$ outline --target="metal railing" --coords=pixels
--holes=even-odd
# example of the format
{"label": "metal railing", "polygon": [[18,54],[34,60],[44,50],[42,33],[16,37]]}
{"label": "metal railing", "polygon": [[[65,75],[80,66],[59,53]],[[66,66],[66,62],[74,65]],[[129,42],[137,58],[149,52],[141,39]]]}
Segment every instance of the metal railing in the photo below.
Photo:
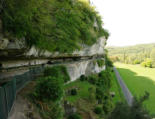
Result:
{"label": "metal railing", "polygon": [[37,75],[41,73],[43,71],[44,67],[40,67],[42,66],[38,67],[37,67],[29,69],[29,71],[21,75],[19,75],[12,77],[12,80],[4,83],[5,84],[0,85],[0,119],[7,119],[9,114],[11,110],[13,105],[16,98],[16,93],[22,89],[28,82],[33,80],[35,79],[35,75]]}

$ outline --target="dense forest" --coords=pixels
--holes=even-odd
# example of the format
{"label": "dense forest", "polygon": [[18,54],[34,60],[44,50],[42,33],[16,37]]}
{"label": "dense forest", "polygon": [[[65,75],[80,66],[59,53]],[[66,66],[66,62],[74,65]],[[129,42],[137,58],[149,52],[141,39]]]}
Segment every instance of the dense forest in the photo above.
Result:
{"label": "dense forest", "polygon": [[133,46],[121,47],[107,47],[107,48],[109,52],[109,56],[110,58],[113,62],[118,61],[123,63],[132,64],[140,64],[145,67],[151,67],[149,68],[155,67],[155,43],[151,43],[153,44],[142,44]]}

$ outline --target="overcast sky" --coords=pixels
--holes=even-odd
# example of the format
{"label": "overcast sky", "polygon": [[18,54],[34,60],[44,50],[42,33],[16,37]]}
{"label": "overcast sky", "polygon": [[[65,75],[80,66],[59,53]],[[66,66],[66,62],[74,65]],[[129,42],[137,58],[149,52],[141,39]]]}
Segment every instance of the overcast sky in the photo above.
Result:
{"label": "overcast sky", "polygon": [[148,43],[155,43],[155,0],[91,0],[96,7],[103,19],[104,24],[104,28],[105,28],[110,32],[110,36],[108,42],[108,46],[122,46],[139,44]]}

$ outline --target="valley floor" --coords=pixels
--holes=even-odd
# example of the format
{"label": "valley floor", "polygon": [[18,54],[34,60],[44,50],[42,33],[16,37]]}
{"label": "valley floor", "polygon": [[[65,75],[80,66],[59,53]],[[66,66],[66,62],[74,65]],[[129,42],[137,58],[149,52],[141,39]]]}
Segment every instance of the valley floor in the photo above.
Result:
{"label": "valley floor", "polygon": [[148,100],[144,103],[146,107],[150,112],[152,114],[154,114],[155,112],[155,68],[145,68],[138,65],[134,65],[118,63],[113,64],[115,65],[119,72],[122,78],[125,82],[127,86],[133,95],[138,97],[141,96],[145,93],[145,91],[149,92],[150,95],[149,100]]}

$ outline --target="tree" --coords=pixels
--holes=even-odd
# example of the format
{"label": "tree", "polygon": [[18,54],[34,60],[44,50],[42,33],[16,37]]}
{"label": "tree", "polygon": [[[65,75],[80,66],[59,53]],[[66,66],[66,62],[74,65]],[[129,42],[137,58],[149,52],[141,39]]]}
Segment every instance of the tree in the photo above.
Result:
{"label": "tree", "polygon": [[62,78],[59,77],[59,78],[48,76],[50,77],[41,78],[38,80],[36,85],[34,95],[37,99],[38,100],[47,101],[45,100],[50,101],[58,101],[62,98],[63,92],[63,82]]}
{"label": "tree", "polygon": [[153,49],[152,50],[150,56],[150,57],[152,60],[152,67],[155,67],[155,48]]}
{"label": "tree", "polygon": [[144,96],[140,97],[139,99],[135,98],[133,102],[132,106],[128,106],[128,104],[126,103],[120,103],[116,104],[116,106],[110,115],[108,119],[152,119],[150,115],[149,116],[149,112],[143,107],[143,102],[149,98],[149,93],[146,92]]}
{"label": "tree", "polygon": [[152,68],[152,60],[150,58],[146,58],[148,59],[144,59],[146,60],[141,63],[141,64],[143,67],[147,67]]}

